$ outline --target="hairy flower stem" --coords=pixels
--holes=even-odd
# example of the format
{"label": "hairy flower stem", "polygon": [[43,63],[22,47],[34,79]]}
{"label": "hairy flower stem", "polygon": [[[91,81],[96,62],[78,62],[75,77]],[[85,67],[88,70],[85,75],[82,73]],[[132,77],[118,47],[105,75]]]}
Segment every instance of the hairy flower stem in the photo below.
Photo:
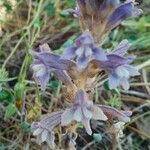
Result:
{"label": "hairy flower stem", "polygon": [[20,39],[14,48],[11,52],[10,54],[4,62],[2,66],[3,70],[6,66],[6,65],[9,61],[13,55],[14,55],[18,48],[21,43],[27,34],[26,32]]}

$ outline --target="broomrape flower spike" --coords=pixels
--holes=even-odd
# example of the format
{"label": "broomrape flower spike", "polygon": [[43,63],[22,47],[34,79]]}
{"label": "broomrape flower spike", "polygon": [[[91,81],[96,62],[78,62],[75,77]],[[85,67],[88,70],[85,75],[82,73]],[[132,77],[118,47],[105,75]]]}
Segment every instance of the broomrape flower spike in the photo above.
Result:
{"label": "broomrape flower spike", "polygon": [[92,101],[89,101],[87,95],[84,90],[80,90],[76,93],[75,102],[71,108],[66,109],[64,113],[62,114],[61,119],[61,123],[64,127],[65,126],[69,124],[74,120],[78,122],[81,122],[84,126],[88,134],[91,135],[92,133],[92,131],[90,125],[90,121],[91,119],[98,120],[107,120],[107,118],[101,109],[93,104]]}
{"label": "broomrape flower spike", "polygon": [[[121,85],[125,90],[129,90],[129,78],[135,76],[139,75],[138,70],[133,66],[131,64],[135,58],[134,56],[127,55],[127,52],[131,45],[126,39],[121,41],[110,53],[105,53],[107,51],[96,45],[101,45],[107,35],[108,36],[112,29],[118,26],[121,22],[130,17],[140,15],[142,11],[136,7],[137,3],[133,0],[127,0],[123,3],[120,3],[119,0],[77,0],[77,5],[76,10],[70,10],[70,12],[74,14],[75,17],[79,18],[83,33],[76,40],[73,45],[67,48],[61,56],[53,53],[47,44],[39,45],[40,51],[38,52],[32,52],[33,58],[34,58],[31,67],[35,81],[40,85],[42,90],[45,90],[49,81],[50,74],[53,73],[57,78],[63,82],[63,93],[66,98],[73,105],[64,111],[56,112],[41,118],[41,120],[37,122],[33,122],[31,127],[33,131],[33,135],[37,136],[37,141],[39,144],[46,142],[50,148],[55,149],[55,138],[53,129],[59,125],[66,126],[72,123],[82,123],[85,128],[87,133],[91,136],[92,132],[90,123],[90,119],[106,121],[107,119],[112,120],[118,120],[119,122],[113,125],[118,130],[121,135],[122,133],[122,128],[125,123],[130,121],[131,111],[126,111],[118,110],[112,107],[103,105],[93,104],[89,97],[94,97],[94,87],[101,78],[102,71],[108,75],[108,83],[110,89],[114,89]],[[64,139],[69,147],[75,148],[75,138],[70,137],[70,129]]]}

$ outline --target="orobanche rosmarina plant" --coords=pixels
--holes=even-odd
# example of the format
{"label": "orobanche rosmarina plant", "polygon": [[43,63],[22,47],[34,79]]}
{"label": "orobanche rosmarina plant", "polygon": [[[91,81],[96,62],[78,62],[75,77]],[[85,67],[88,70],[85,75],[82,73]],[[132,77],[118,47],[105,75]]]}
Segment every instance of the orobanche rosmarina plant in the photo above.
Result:
{"label": "orobanche rosmarina plant", "polygon": [[[82,124],[89,135],[92,135],[92,131],[90,121],[95,120],[106,121],[110,119],[115,119],[114,126],[120,128],[125,123],[130,121],[131,111],[119,110],[112,107],[93,103],[92,97],[94,97],[94,89],[103,76],[108,79],[108,85],[110,89],[115,89],[119,86],[128,91],[129,87],[129,78],[135,76],[140,75],[136,68],[131,65],[135,57],[126,54],[131,45],[126,39],[121,41],[121,43],[110,52],[108,53],[104,49],[100,47],[105,39],[114,28],[118,26],[121,22],[130,17],[139,15],[142,11],[136,7],[137,3],[132,0],[127,0],[123,3],[121,3],[117,0],[77,0],[77,6],[75,10],[69,10],[73,15],[79,19],[83,33],[76,39],[73,45],[65,49],[62,55],[57,55],[53,53],[47,44],[40,45],[40,51],[38,52],[33,51],[34,60],[31,66],[33,72],[33,76],[36,82],[41,86],[41,90],[45,90],[49,81],[50,75],[52,72],[63,84],[63,95],[65,95],[66,100],[70,102],[70,105],[64,110],[58,111],[42,117],[40,121],[32,123],[33,135],[37,136],[38,143],[47,142],[50,148],[55,148],[55,136],[54,129],[60,125],[65,127],[72,128],[72,132],[76,132],[76,128],[78,127],[78,123]],[[72,137],[69,129],[65,136],[69,139],[70,143],[75,144],[75,140],[77,136]]]}

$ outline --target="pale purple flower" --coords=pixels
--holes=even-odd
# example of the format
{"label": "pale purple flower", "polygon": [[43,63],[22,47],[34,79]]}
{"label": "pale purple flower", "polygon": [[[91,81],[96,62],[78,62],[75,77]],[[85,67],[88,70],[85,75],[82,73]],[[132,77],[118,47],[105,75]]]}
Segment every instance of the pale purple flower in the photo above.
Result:
{"label": "pale purple flower", "polygon": [[73,60],[76,59],[77,63],[77,67],[80,69],[78,70],[86,68],[88,64],[88,63],[91,59],[95,59],[98,60],[103,61],[107,60],[107,58],[103,50],[95,46],[94,40],[91,34],[87,31],[77,38],[77,40],[76,40],[74,45],[70,47],[65,50],[61,57],[61,59],[69,60]]}
{"label": "pale purple flower", "polygon": [[80,90],[76,93],[75,102],[71,108],[66,109],[64,113],[62,114],[61,119],[61,124],[64,126],[69,124],[74,120],[78,122],[81,122],[84,126],[88,134],[91,135],[92,133],[92,131],[90,125],[90,121],[91,119],[98,120],[107,120],[107,118],[103,112],[99,107],[94,105],[88,98],[86,92],[82,90]]}
{"label": "pale purple flower", "polygon": [[134,0],[127,0],[123,3],[120,4],[119,0],[77,0],[78,15],[81,23],[81,26],[83,30],[87,30],[88,29],[92,34],[95,40],[99,43],[103,42],[104,39],[111,31],[113,29],[117,26],[123,21],[130,17],[135,16],[139,16],[137,15],[141,14],[142,10],[137,8]]}
{"label": "pale purple flower", "polygon": [[114,50],[112,53],[107,55],[107,61],[99,61],[95,60],[94,62],[98,65],[99,68],[105,70],[108,74],[108,82],[110,89],[114,89],[119,85],[120,85],[126,90],[130,89],[129,88],[129,81],[128,83],[129,77],[131,77],[139,75],[139,73],[137,69],[131,65],[129,64],[133,61],[134,57],[128,56],[125,57],[124,55],[125,55],[128,49],[131,45],[125,40],[123,40]]}
{"label": "pale purple flower", "polygon": [[77,8],[80,9],[80,15],[93,15],[98,18],[98,19],[102,21],[107,21],[106,28],[111,29],[112,29],[122,22],[124,20],[132,16],[136,16],[142,13],[142,10],[137,8],[135,5],[138,4],[134,1],[136,0],[126,0],[124,3],[120,4],[119,0],[77,0]]}
{"label": "pale purple flower", "polygon": [[134,6],[138,3],[135,2],[135,0],[127,0],[122,4],[121,4],[113,11],[108,20],[106,27],[107,28],[109,29],[110,28],[112,29],[118,25],[123,21],[128,18],[134,16],[132,17],[140,15],[142,12],[142,10],[137,8],[137,7]]}
{"label": "pale purple flower", "polygon": [[45,90],[47,85],[49,81],[50,73],[54,73],[58,78],[59,79],[66,83],[66,84],[70,84],[71,82],[71,78],[70,78],[65,70],[67,70],[70,65],[74,63],[68,60],[64,60],[60,59],[60,56],[58,55],[53,54],[50,49],[48,45],[46,44],[40,46],[40,52],[32,52],[33,56],[34,56],[34,60],[32,64],[31,63],[31,67],[33,71],[33,76],[36,82],[40,85],[42,90]]}
{"label": "pale purple flower", "polygon": [[130,121],[130,117],[132,114],[132,112],[130,111],[126,111],[118,110],[112,107],[104,105],[97,105],[99,108],[100,106],[100,108],[104,113],[107,117],[117,118],[119,121],[124,122],[129,122]]}
{"label": "pale purple flower", "polygon": [[39,122],[33,122],[31,126],[32,131],[34,136],[37,136],[37,142],[40,146],[43,142],[46,142],[51,149],[54,149],[55,147],[55,141],[54,143],[55,138],[54,134],[53,129],[60,124],[61,120],[61,116],[62,112],[61,111],[59,112],[55,112],[42,118]]}

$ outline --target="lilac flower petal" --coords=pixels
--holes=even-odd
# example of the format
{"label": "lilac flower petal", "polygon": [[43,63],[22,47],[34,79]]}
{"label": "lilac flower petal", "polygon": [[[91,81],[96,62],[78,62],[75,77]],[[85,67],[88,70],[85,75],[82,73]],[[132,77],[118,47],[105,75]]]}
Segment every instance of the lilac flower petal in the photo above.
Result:
{"label": "lilac flower petal", "polygon": [[54,53],[44,52],[37,52],[33,51],[32,54],[34,57],[35,58],[41,60],[42,62],[46,61],[47,62],[57,62],[58,59],[59,61],[60,56],[58,55],[52,54]]}
{"label": "lilac flower petal", "polygon": [[43,129],[39,128],[37,129],[35,129],[35,131],[33,133],[34,136],[36,136],[42,133],[43,131]]}
{"label": "lilac flower petal", "polygon": [[44,65],[45,63],[45,66],[57,69],[65,70],[69,68],[67,67],[73,63],[74,62],[72,62],[68,60],[59,59],[61,58],[59,57],[61,56],[50,53],[44,52],[37,53],[39,52],[33,52],[33,56],[37,59],[40,60]]}
{"label": "lilac flower petal", "polygon": [[131,45],[128,40],[124,39],[126,40],[122,40],[118,46],[112,51],[112,55],[113,54],[121,56],[124,56],[129,48],[131,47]]}
{"label": "lilac flower petal", "polygon": [[37,83],[38,84],[40,84],[42,90],[45,90],[49,80],[49,73],[46,67],[42,64],[41,65],[39,61],[35,61],[32,65],[31,68],[32,68],[34,72],[33,77]]}
{"label": "lilac flower petal", "polygon": [[118,63],[116,64],[121,65],[129,62],[128,61],[126,58],[125,58],[118,55],[110,54],[111,55],[107,55],[108,60],[112,63]]}
{"label": "lilac flower petal", "polygon": [[33,122],[31,126],[31,128],[36,129],[34,128],[39,128],[46,129],[51,132],[52,129],[56,126],[60,124],[61,120],[61,116],[63,112],[61,111],[57,112],[54,112],[50,114],[43,116],[42,117],[40,121],[38,122]]}
{"label": "lilac flower petal", "polygon": [[78,107],[75,111],[73,117],[73,119],[79,122],[81,122],[82,118],[82,111],[80,107]]}
{"label": "lilac flower petal", "polygon": [[82,108],[83,114],[86,118],[91,119],[93,117],[92,112],[85,107]]}
{"label": "lilac flower petal", "polygon": [[140,74],[136,68],[130,65],[125,65],[126,68],[129,72],[130,76],[136,76],[140,75]]}
{"label": "lilac flower petal", "polygon": [[61,124],[62,126],[66,126],[66,125],[70,124],[73,119],[73,112],[71,108],[70,109],[66,109],[62,115],[61,116]]}
{"label": "lilac flower petal", "polygon": [[73,46],[68,48],[64,51],[64,52],[61,57],[61,59],[65,59],[70,60],[75,58],[75,52],[77,48],[78,47]]}
{"label": "lilac flower petal", "polygon": [[83,45],[89,45],[94,44],[94,40],[90,32],[85,32],[76,40],[75,44],[76,42],[77,47],[79,47]]}
{"label": "lilac flower petal", "polygon": [[124,90],[128,90],[130,87],[128,80],[129,79],[124,78],[122,79],[121,80],[120,84],[121,84]]}
{"label": "lilac flower petal", "polygon": [[103,50],[95,47],[96,48],[92,48],[93,53],[93,57],[97,60],[102,61],[106,61],[107,59],[107,57]]}
{"label": "lilac flower petal", "polygon": [[118,55],[110,54],[108,56],[107,54],[107,59],[109,60],[105,61],[99,61],[95,60],[94,63],[99,67],[102,69],[109,71],[114,71],[118,66],[126,64],[130,61],[129,60],[125,58]]}
{"label": "lilac flower petal", "polygon": [[48,44],[46,43],[39,46],[41,52],[50,52],[48,53],[52,52]]}
{"label": "lilac flower petal", "polygon": [[93,118],[93,119],[98,120],[102,120],[106,121],[107,119],[107,117],[106,116],[100,108],[96,106],[93,106],[93,112],[92,110]]}
{"label": "lilac flower petal", "polygon": [[88,59],[85,55],[85,53],[83,53],[82,56],[77,59],[77,68],[80,70],[86,68],[88,64]]}
{"label": "lilac flower petal", "polygon": [[46,130],[44,130],[41,135],[41,138],[42,142],[46,141],[48,136],[48,131]]}
{"label": "lilac flower petal", "polygon": [[132,111],[120,111],[120,112],[129,117],[132,115]]}
{"label": "lilac flower petal", "polygon": [[112,107],[103,105],[98,105],[98,107],[100,107],[104,113],[108,116],[116,117],[121,121],[125,122],[129,122],[130,120],[129,116],[133,115],[132,114],[132,112],[130,111],[120,111]]}
{"label": "lilac flower petal", "polygon": [[46,73],[43,73],[43,75],[38,75],[34,74],[33,76],[36,82],[40,85],[42,90],[44,91],[46,88],[49,81],[49,75],[46,71]]}
{"label": "lilac flower petal", "polygon": [[110,74],[108,78],[108,82],[109,86],[110,89],[114,89],[119,85],[120,81],[120,79],[114,74]]}
{"label": "lilac flower petal", "polygon": [[51,149],[54,149],[55,147],[56,146],[54,140],[55,142],[55,137],[53,133],[49,133],[51,134],[47,137],[47,141],[46,141],[48,145]]}
{"label": "lilac flower petal", "polygon": [[82,118],[82,122],[85,128],[87,133],[90,135],[92,135],[92,131],[90,125],[90,120],[86,118]]}
{"label": "lilac flower petal", "polygon": [[85,47],[87,46],[82,46],[78,48],[77,49],[75,53],[77,56],[77,57],[81,57],[83,54],[85,50]]}
{"label": "lilac flower petal", "polygon": [[119,24],[124,20],[132,16],[133,15],[135,10],[136,10],[137,12],[137,8],[135,9],[134,2],[132,1],[128,2],[127,2],[121,5],[117,8],[116,9],[112,14],[109,19],[108,24],[107,22],[107,26],[108,30],[110,27],[111,29],[115,27]]}
{"label": "lilac flower petal", "polygon": [[128,69],[127,71],[126,66],[125,68],[123,64],[122,66],[120,66],[115,69],[115,73],[116,73],[118,77],[123,78],[123,77],[128,79],[130,75]]}

